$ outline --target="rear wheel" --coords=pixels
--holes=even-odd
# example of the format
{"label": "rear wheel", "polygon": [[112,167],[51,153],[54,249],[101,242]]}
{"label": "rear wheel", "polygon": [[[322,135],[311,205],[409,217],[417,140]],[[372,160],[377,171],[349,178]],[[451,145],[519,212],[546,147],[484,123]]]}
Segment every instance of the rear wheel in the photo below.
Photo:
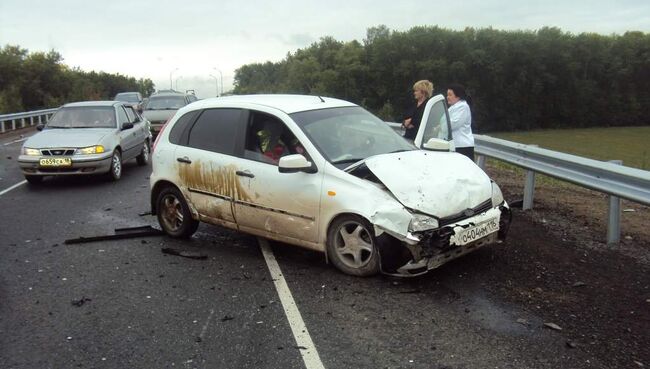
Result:
{"label": "rear wheel", "polygon": [[329,258],[336,267],[347,274],[358,276],[370,276],[378,273],[380,260],[373,228],[365,219],[359,216],[350,214],[339,217],[332,224],[328,232],[327,245],[327,251]]}
{"label": "rear wheel", "polygon": [[111,180],[116,181],[120,179],[121,178],[122,170],[122,166],[121,155],[120,151],[116,149],[113,153],[111,160],[111,163],[108,175]]}
{"label": "rear wheel", "polygon": [[189,238],[198,229],[199,222],[193,219],[188,206],[182,194],[175,187],[167,187],[161,191],[157,198],[156,207],[157,217],[160,225],[164,232],[173,237],[178,238]]}
{"label": "rear wheel", "polygon": [[145,140],[144,144],[143,145],[141,153],[136,157],[137,164],[141,166],[147,165],[149,163],[150,157],[150,148],[148,140]]}
{"label": "rear wheel", "polygon": [[43,179],[43,176],[25,175],[25,180],[26,178],[27,182],[33,185],[36,185],[42,183]]}

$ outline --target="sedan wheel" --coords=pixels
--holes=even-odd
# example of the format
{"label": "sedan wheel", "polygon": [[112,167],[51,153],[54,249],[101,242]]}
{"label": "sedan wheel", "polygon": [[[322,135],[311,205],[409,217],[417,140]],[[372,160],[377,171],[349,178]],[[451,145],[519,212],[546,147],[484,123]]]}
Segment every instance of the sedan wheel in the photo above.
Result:
{"label": "sedan wheel", "polygon": [[119,151],[120,150],[115,150],[111,159],[111,163],[109,172],[108,173],[109,177],[114,181],[121,179],[122,169],[121,155]]}
{"label": "sedan wheel", "polygon": [[336,267],[345,273],[358,276],[368,276],[376,274],[379,270],[379,257],[374,234],[373,229],[365,219],[355,215],[347,215],[339,218],[332,224],[328,232],[327,247],[328,256]]}
{"label": "sedan wheel", "polygon": [[138,165],[143,166],[148,164],[150,159],[150,153],[149,142],[145,139],[141,153],[137,156],[136,160]]}
{"label": "sedan wheel", "polygon": [[159,223],[164,232],[173,237],[180,238],[189,238],[198,228],[199,222],[192,218],[188,206],[183,197],[177,189],[172,187],[167,187],[158,194],[156,211]]}

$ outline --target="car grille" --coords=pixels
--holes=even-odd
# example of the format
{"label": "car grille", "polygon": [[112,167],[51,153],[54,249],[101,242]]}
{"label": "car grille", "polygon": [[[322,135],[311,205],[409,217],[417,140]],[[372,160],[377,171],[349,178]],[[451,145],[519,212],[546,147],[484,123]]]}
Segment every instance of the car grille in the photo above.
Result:
{"label": "car grille", "polygon": [[60,149],[43,149],[41,150],[41,154],[45,156],[66,156],[73,155],[76,149],[72,149],[62,148]]}
{"label": "car grille", "polygon": [[439,222],[440,227],[442,227],[451,224],[456,223],[462,220],[484,212],[492,208],[492,200],[488,199],[474,208],[464,210],[456,214],[446,217],[440,219]]}

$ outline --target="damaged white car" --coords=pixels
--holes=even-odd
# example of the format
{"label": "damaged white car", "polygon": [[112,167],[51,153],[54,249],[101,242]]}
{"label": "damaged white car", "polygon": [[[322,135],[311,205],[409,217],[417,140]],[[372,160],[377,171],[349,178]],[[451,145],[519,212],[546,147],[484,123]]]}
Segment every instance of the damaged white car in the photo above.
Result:
{"label": "damaged white car", "polygon": [[200,221],[223,226],[267,238],[324,252],[328,260],[345,273],[367,277],[379,272],[402,276],[418,275],[483,246],[504,240],[512,216],[498,186],[473,162],[464,156],[453,152],[446,106],[443,96],[436,96],[429,101],[414,145],[406,141],[382,121],[359,106],[342,100],[313,96],[279,95],[252,95],[207,99],[180,109],[159,135],[153,154],[153,172],[151,176],[151,207],[165,233],[175,237],[189,237],[195,232]]}

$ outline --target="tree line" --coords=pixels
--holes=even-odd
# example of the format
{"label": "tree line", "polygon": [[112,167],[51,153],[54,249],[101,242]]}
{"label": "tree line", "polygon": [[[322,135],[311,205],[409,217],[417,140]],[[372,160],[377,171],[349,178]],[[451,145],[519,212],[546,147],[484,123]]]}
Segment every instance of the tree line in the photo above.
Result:
{"label": "tree line", "polygon": [[603,35],[592,33],[573,34],[547,27],[534,31],[503,31],[490,28],[455,31],[432,26],[414,27],[407,31],[393,31],[384,26],[369,28],[363,41],[342,42],[327,36],[306,48],[290,53],[282,61],[248,64],[236,69],[234,93],[294,93],[330,96],[352,101],[368,109],[386,120],[401,121],[404,111],[413,103],[412,86],[417,80],[428,79],[434,83],[435,93],[445,93],[447,84],[457,82],[466,86],[470,95],[474,121],[479,132],[571,127],[650,125],[650,34],[639,32],[627,32],[622,35]]}
{"label": "tree line", "polygon": [[127,91],[138,91],[147,96],[154,92],[154,83],[149,79],[137,79],[118,74],[112,74],[101,72],[86,72],[76,68],[71,68],[63,63],[63,57],[56,51],[30,53],[27,49],[12,45],[7,45],[0,49],[0,114],[35,110],[56,107],[68,102],[90,100],[111,100],[118,92]]}

